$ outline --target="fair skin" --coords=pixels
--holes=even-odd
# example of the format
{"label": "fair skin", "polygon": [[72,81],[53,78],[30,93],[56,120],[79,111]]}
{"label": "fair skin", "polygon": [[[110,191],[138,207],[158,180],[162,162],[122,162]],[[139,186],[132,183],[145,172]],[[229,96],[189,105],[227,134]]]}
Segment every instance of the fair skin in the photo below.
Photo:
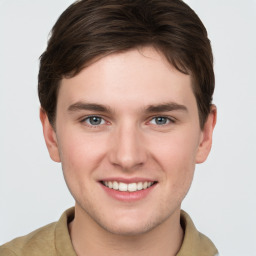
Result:
{"label": "fair skin", "polygon": [[[72,78],[64,78],[61,82],[58,98],[55,129],[52,128],[44,111],[40,112],[46,142],[51,158],[57,162],[61,162],[66,182],[75,200],[75,218],[69,226],[72,243],[77,255],[176,255],[182,243],[183,231],[180,225],[180,211],[181,203],[189,189],[193,178],[195,164],[204,162],[208,155],[211,147],[213,129],[216,121],[216,107],[212,107],[204,128],[200,130],[198,111],[195,97],[192,90],[192,83],[190,75],[182,74],[170,65],[162,54],[150,47],[135,49],[122,53],[112,54],[97,61]],[[114,182],[120,187],[112,189]]]}

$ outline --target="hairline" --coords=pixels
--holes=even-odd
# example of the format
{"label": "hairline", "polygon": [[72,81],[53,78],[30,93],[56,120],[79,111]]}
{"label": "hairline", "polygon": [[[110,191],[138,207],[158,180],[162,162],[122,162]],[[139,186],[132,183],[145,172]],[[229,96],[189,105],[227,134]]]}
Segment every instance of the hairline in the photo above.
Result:
{"label": "hairline", "polygon": [[56,129],[56,123],[57,107],[59,92],[61,85],[63,79],[67,78],[72,78],[79,74],[81,71],[104,58],[110,55],[115,54],[125,53],[127,52],[135,49],[139,51],[146,47],[151,47],[164,57],[167,62],[171,67],[176,69],[177,71],[187,75],[190,75],[191,79],[191,88],[197,104],[197,110],[199,118],[199,124],[202,131],[203,128],[207,118],[203,122],[199,107],[195,89],[196,89],[196,84],[195,86],[196,81],[195,77],[192,71],[186,65],[186,71],[180,67],[179,66],[175,67],[174,64],[169,61],[163,50],[160,49],[162,48],[155,43],[147,43],[145,44],[139,44],[129,48],[120,50],[106,51],[105,53],[97,55],[93,57],[87,61],[78,69],[62,75],[63,76],[59,79],[56,91],[56,104],[54,113],[52,116],[52,120],[50,120],[50,122],[53,128]]}

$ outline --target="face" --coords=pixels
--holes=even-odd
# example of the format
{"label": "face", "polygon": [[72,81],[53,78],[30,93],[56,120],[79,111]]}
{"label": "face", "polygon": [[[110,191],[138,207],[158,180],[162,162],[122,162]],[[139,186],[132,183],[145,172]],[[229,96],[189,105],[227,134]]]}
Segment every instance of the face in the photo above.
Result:
{"label": "face", "polygon": [[191,77],[181,73],[172,67],[161,54],[152,48],[144,48],[127,51],[123,53],[113,54],[103,58],[86,68],[73,78],[63,79],[60,86],[57,107],[56,128],[54,132],[45,114],[41,111],[41,117],[46,141],[52,160],[61,162],[66,182],[76,202],[76,209],[91,221],[98,224],[103,229],[116,234],[139,234],[153,229],[159,225],[171,219],[174,214],[180,211],[180,205],[191,184],[196,163],[205,161],[210,149],[212,131],[215,121],[215,114],[211,113],[203,131],[200,129],[197,105],[192,89]]}

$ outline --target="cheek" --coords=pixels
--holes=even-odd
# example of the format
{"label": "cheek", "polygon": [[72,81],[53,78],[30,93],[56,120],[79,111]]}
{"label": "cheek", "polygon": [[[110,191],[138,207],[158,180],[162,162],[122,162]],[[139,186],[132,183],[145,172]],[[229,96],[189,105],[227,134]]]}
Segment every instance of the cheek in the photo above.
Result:
{"label": "cheek", "polygon": [[90,185],[94,182],[94,170],[98,167],[102,154],[97,146],[97,142],[93,141],[92,139],[87,137],[80,134],[80,136],[76,133],[68,132],[70,133],[61,134],[61,139],[58,144],[59,148],[62,167],[64,178],[69,189],[74,198],[79,201],[81,200],[85,200],[88,191],[92,192],[94,188]]}
{"label": "cheek", "polygon": [[170,187],[171,191],[175,193],[186,193],[189,188],[192,181],[195,167],[196,159],[196,154],[198,146],[198,140],[196,134],[186,133],[177,133],[170,136],[167,140],[162,142],[161,145],[157,146],[155,151],[156,153],[155,157],[164,172],[165,181],[168,182],[168,187]]}
{"label": "cheek", "polygon": [[195,163],[196,154],[198,149],[198,143],[199,139],[197,134],[195,133],[191,133],[191,131],[186,131],[188,132],[183,131],[185,132],[178,132],[164,138],[162,140],[155,144],[154,149],[155,147],[155,152],[158,156],[158,157],[162,159],[161,163],[162,162],[172,166],[173,165],[178,165],[183,166],[194,165]]}
{"label": "cheek", "polygon": [[99,139],[95,139],[95,137],[82,134],[78,132],[73,132],[67,130],[67,132],[60,134],[61,140],[58,141],[58,146],[64,175],[68,178],[75,180],[79,182],[85,179],[83,177],[88,175],[88,177],[99,164],[104,154],[104,147],[99,146]]}

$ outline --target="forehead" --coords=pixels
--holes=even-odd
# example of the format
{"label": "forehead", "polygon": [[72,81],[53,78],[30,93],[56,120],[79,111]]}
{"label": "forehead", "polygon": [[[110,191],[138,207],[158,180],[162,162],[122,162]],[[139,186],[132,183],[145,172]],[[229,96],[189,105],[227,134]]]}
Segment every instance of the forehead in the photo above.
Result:
{"label": "forehead", "polygon": [[65,102],[71,104],[77,101],[85,101],[96,102],[100,101],[103,104],[116,104],[121,105],[126,102],[130,102],[133,106],[141,104],[147,105],[162,102],[178,101],[180,104],[184,104],[190,97],[194,98],[192,90],[192,85],[191,76],[181,73],[172,66],[160,52],[150,47],[138,49],[133,49],[125,52],[112,54],[102,58],[84,69],[78,74],[71,78],[64,78],[61,82],[58,101]]}

